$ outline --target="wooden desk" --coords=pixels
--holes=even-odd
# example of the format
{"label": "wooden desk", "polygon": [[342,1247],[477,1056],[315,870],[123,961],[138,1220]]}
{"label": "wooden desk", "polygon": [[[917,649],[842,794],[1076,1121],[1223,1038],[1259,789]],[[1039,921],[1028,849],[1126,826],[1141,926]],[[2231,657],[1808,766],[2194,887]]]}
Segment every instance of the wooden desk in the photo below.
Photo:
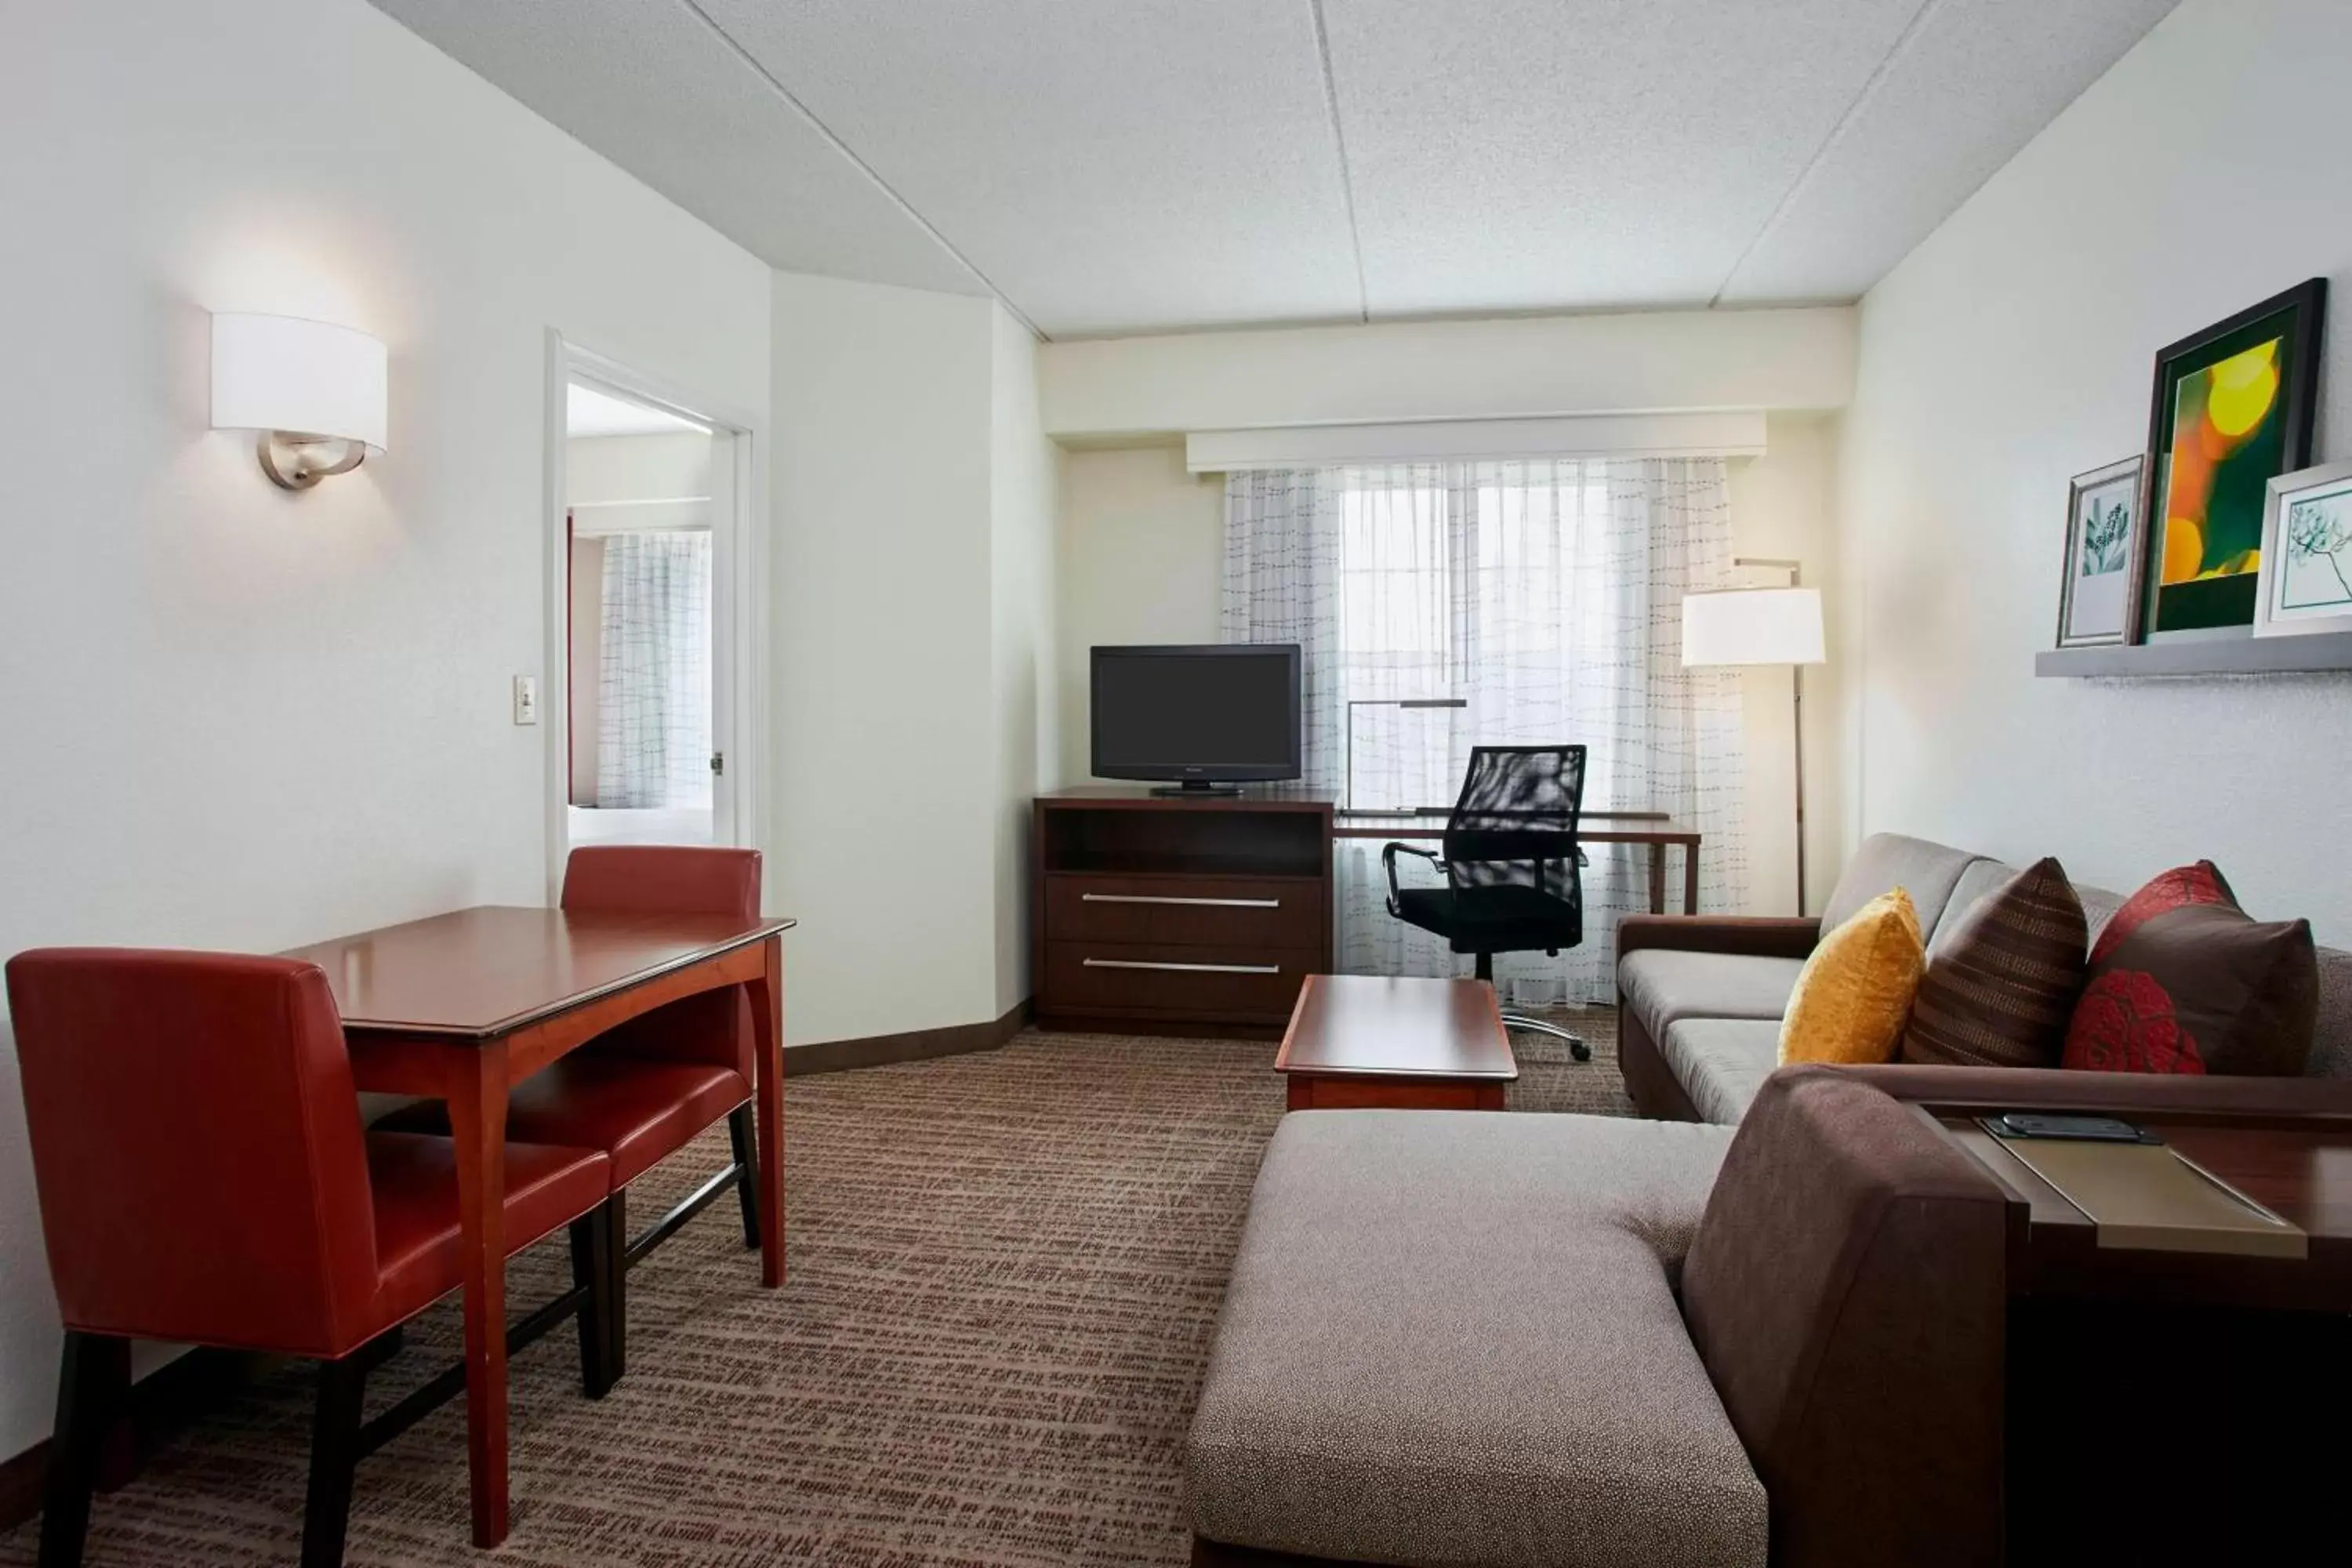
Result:
{"label": "wooden desk", "polygon": [[1493,986],[1483,980],[1318,974],[1307,977],[1274,1065],[1287,1079],[1287,1109],[1505,1109],[1506,1086],[1518,1077]]}
{"label": "wooden desk", "polygon": [[[1700,833],[1643,814],[1615,815],[1592,813],[1581,816],[1577,835],[1580,842],[1591,844],[1625,844],[1649,847],[1650,912],[1666,913],[1666,849],[1672,845],[1683,849],[1683,914],[1698,913],[1698,855]],[[1444,823],[1423,813],[1340,813],[1335,817],[1334,837],[1406,839],[1443,837]]]}
{"label": "wooden desk", "polygon": [[763,1285],[781,1286],[783,1271],[780,934],[793,921],[482,906],[317,944],[291,952],[321,967],[341,1012],[358,1089],[445,1100],[455,1141],[462,1233],[469,1471],[474,1543],[486,1548],[500,1544],[509,1531],[503,1144],[509,1087],[615,1025],[688,994],[740,984],[748,989],[754,1022],[758,1201]]}

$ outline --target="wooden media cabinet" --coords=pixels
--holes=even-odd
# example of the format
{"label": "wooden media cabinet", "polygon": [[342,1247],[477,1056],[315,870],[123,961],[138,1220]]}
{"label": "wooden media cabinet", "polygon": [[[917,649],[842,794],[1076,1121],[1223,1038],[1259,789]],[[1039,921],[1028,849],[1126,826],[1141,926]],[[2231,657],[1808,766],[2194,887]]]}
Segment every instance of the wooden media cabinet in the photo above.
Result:
{"label": "wooden media cabinet", "polygon": [[1062,791],[1035,799],[1033,840],[1033,994],[1036,1020],[1043,1027],[1119,1032],[1279,1033],[1288,1020],[1307,974],[1331,973],[1333,963],[1333,807],[1329,801],[1254,795],[1192,799],[1154,795],[1141,787],[1092,786]]}

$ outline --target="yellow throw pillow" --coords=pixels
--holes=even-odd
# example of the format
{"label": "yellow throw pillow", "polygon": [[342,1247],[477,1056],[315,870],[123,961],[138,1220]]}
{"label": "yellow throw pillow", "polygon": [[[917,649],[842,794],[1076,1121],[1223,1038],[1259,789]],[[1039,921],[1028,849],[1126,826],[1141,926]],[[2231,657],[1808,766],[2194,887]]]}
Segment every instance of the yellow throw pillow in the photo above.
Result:
{"label": "yellow throw pillow", "polygon": [[1779,1045],[1779,1062],[1885,1063],[1894,1058],[1925,966],[1924,943],[1916,914],[1906,889],[1897,888],[1867,902],[1849,919],[1822,938],[1801,971],[1784,1017]]}

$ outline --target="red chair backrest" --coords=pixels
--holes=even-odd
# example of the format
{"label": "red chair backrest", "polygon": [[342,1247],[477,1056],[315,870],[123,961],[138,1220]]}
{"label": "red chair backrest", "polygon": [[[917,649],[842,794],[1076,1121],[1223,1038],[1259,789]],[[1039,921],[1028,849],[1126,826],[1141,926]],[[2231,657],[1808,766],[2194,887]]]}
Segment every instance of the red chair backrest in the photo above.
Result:
{"label": "red chair backrest", "polygon": [[323,973],[310,963],[239,954],[108,949],[47,949],[20,953],[5,969],[50,1271],[66,1325],[89,1331],[313,1355],[338,1355],[360,1343],[377,1282],[373,1209],[362,1128],[339,1016]]}
{"label": "red chair backrest", "polygon": [[[565,910],[729,914],[751,921],[761,915],[761,855],[753,849],[668,846],[592,846],[574,849],[568,859],[561,903]],[[623,1025],[601,1039],[606,1047],[734,1068],[749,1079],[753,1075],[752,1018],[748,996],[740,986],[688,996]]]}
{"label": "red chair backrest", "polygon": [[733,914],[749,921],[760,916],[761,856],[753,849],[666,846],[594,846],[574,849],[568,858],[561,907],[570,910],[624,910]]}

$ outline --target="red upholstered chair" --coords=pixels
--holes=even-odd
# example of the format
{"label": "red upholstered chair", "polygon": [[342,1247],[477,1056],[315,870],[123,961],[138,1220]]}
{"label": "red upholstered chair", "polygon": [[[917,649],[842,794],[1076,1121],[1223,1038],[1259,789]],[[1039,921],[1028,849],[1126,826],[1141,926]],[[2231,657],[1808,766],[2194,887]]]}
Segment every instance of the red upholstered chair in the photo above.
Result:
{"label": "red upholstered chair", "polygon": [[[202,952],[54,948],[20,953],[5,968],[47,1250],[66,1336],[39,1559],[44,1568],[68,1568],[80,1560],[100,1439],[125,1407],[131,1340],[178,1342],[317,1359],[321,1363],[302,1561],[314,1568],[341,1562],[354,1464],[464,1385],[459,1368],[369,1424],[360,1421],[366,1374],[398,1346],[399,1324],[460,1285],[460,1233],[453,1144],[444,1137],[362,1131],[341,1020],[323,973],[304,961]],[[610,1191],[609,1161],[600,1150],[509,1143],[507,1152],[506,1230],[509,1253],[572,1221],[575,1248],[592,1254],[607,1234],[594,1216]],[[604,1279],[592,1265],[581,1287],[512,1336],[532,1338],[581,1302],[583,1362],[602,1337]]]}
{"label": "red upholstered chair", "polygon": [[[609,1361],[583,1379],[590,1396],[600,1396],[625,1369],[625,1271],[733,1185],[739,1194],[746,1247],[758,1246],[752,1115],[753,1035],[749,998],[740,985],[689,995],[623,1024],[516,1086],[510,1098],[507,1135],[524,1142],[602,1149],[611,1159],[611,1311],[606,1335]],[[761,857],[752,849],[662,846],[596,846],[574,849],[568,859],[561,905],[566,910],[723,914],[749,921],[760,918]],[[634,1239],[624,1240],[625,1185],[681,1149],[723,1118],[731,1125],[732,1162]],[[381,1128],[446,1131],[444,1108],[429,1103],[408,1108],[376,1123]]]}

